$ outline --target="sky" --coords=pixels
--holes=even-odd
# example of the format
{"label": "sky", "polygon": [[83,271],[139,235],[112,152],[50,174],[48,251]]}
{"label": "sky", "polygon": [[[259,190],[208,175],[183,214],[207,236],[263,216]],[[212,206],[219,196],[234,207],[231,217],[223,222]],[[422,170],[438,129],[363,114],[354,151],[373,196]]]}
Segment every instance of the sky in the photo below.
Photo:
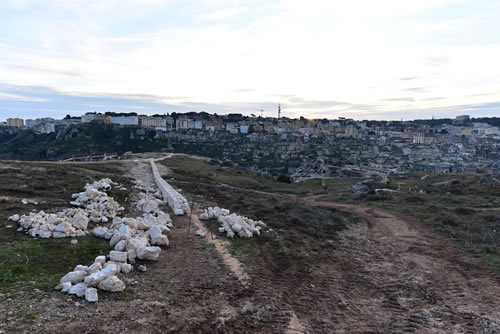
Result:
{"label": "sky", "polygon": [[200,111],[221,114],[233,113],[258,114],[277,117],[277,106],[281,104],[283,116],[293,117],[407,120],[412,119],[453,117],[464,114],[474,116],[500,116],[500,1],[494,0],[251,0],[1,0],[0,5],[0,121],[10,117],[24,118],[78,116],[86,112],[137,112],[143,114]]}

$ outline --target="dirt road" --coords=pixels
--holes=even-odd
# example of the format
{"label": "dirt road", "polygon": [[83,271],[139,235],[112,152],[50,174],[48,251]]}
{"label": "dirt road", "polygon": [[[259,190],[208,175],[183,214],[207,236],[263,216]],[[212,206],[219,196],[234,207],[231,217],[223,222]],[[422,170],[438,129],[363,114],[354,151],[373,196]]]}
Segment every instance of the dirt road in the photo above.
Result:
{"label": "dirt road", "polygon": [[331,301],[327,318],[332,318],[332,329],[341,332],[382,332],[471,333],[500,333],[500,285],[498,276],[463,254],[447,241],[431,232],[417,222],[400,218],[383,210],[355,205],[315,202],[316,205],[333,207],[358,214],[369,223],[365,226],[359,225],[353,227],[343,234],[341,251],[333,256],[337,261],[336,269],[325,268],[325,271],[331,273],[334,282],[325,293],[330,295]]}

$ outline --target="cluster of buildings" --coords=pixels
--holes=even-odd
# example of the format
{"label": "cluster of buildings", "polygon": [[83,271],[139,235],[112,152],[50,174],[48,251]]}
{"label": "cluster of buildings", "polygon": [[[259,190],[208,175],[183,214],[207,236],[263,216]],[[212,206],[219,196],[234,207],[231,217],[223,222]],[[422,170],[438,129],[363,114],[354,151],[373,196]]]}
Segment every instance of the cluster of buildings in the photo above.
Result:
{"label": "cluster of buildings", "polygon": [[298,177],[310,175],[334,176],[349,175],[350,171],[363,169],[381,172],[405,172],[416,171],[441,173],[452,172],[500,171],[500,128],[489,123],[475,121],[465,114],[447,122],[417,121],[399,122],[363,121],[341,118],[334,120],[297,118],[246,117],[240,114],[232,114],[221,116],[191,112],[193,113],[147,116],[134,114],[96,113],[87,113],[78,118],[67,117],[61,120],[46,118],[27,120],[16,118],[7,119],[5,126],[30,129],[39,133],[52,133],[60,126],[67,126],[85,123],[98,125],[99,123],[125,127],[135,131],[139,137],[151,130],[156,131],[155,140],[164,141],[166,150],[192,153],[235,162],[241,165],[270,173],[287,172]]}

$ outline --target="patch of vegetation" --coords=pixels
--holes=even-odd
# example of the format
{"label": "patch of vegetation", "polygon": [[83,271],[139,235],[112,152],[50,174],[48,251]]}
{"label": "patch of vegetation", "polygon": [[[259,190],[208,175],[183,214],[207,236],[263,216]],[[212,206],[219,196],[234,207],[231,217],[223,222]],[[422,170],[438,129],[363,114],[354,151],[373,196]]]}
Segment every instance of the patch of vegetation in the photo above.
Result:
{"label": "patch of vegetation", "polygon": [[271,177],[254,173],[242,168],[227,166],[223,163],[221,164],[214,160],[209,160],[195,159],[184,156],[175,156],[175,157],[157,162],[166,166],[171,169],[173,173],[170,177],[173,177],[181,186],[183,182],[192,183],[199,182],[215,184],[222,184],[247,190],[253,190],[279,194],[302,196],[313,195],[327,194],[338,195],[345,192],[350,194],[352,185],[358,182],[359,178],[329,179],[312,179],[296,183],[277,182]]}
{"label": "patch of vegetation", "polygon": [[285,174],[281,174],[277,177],[277,181],[279,182],[286,183],[292,183],[292,180],[289,175]]}
{"label": "patch of vegetation", "polygon": [[5,291],[23,286],[26,281],[34,281],[37,283],[34,287],[51,290],[55,286],[62,275],[71,270],[78,264],[91,263],[97,255],[105,254],[110,250],[108,245],[105,240],[89,237],[78,238],[79,243],[72,245],[69,238],[55,239],[35,239],[25,236],[25,240],[3,248],[0,254],[0,291]]}
{"label": "patch of vegetation", "polygon": [[[321,245],[327,241],[335,240],[339,231],[343,230],[351,220],[343,213],[310,204],[297,198],[302,195],[328,194],[328,191],[335,192],[335,187],[328,186],[335,181],[328,179],[316,179],[293,184],[281,183],[271,178],[233,167],[229,168],[213,161],[206,161],[185,157],[175,157],[161,162],[172,171],[166,179],[175,187],[182,188],[189,201],[197,202],[203,208],[216,205],[256,220],[263,220],[267,226],[259,237],[247,239],[228,239],[225,235],[218,232],[219,223],[215,220],[204,221],[205,226],[220,238],[230,241],[230,251],[247,264],[252,265],[256,260],[267,259],[269,266],[281,266],[287,263],[297,263],[301,266],[310,266],[321,260]],[[345,181],[344,189],[350,189],[354,180]]]}
{"label": "patch of vegetation", "polygon": [[500,185],[488,175],[484,174],[438,175],[411,174],[404,177],[391,177],[390,182],[401,186],[400,191],[391,193],[391,197],[382,201],[373,199],[378,195],[365,194],[356,198],[352,197],[345,201],[353,202],[366,201],[368,204],[378,206],[416,218],[455,242],[470,254],[500,271],[500,256],[498,249],[500,242],[500,216],[497,210],[500,206]]}
{"label": "patch of vegetation", "polygon": [[[131,180],[125,176],[123,168],[118,163],[97,163],[63,164],[32,162],[0,162],[0,250],[0,293],[14,291],[22,288],[27,290],[37,288],[43,290],[51,291],[63,275],[74,268],[78,264],[84,264],[91,263],[97,255],[105,254],[110,250],[106,241],[90,236],[77,238],[78,242],[75,246],[70,243],[70,238],[54,239],[44,239],[32,238],[21,232],[17,232],[17,224],[6,219],[13,214],[27,214],[33,210],[37,211],[56,212],[67,207],[73,193],[82,191],[85,184],[106,176],[130,189],[132,185]],[[113,188],[110,195],[126,206],[126,199],[131,195],[127,192]],[[32,203],[24,205],[20,202],[23,198],[38,202],[38,206]]]}

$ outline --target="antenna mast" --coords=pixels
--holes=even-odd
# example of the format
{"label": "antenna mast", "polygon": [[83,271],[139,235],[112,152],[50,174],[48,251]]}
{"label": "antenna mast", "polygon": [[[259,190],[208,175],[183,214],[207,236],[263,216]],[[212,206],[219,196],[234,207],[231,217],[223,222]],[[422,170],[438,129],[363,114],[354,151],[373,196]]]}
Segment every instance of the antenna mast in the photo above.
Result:
{"label": "antenna mast", "polygon": [[281,113],[281,108],[279,103],[278,108],[278,119],[280,119]]}

